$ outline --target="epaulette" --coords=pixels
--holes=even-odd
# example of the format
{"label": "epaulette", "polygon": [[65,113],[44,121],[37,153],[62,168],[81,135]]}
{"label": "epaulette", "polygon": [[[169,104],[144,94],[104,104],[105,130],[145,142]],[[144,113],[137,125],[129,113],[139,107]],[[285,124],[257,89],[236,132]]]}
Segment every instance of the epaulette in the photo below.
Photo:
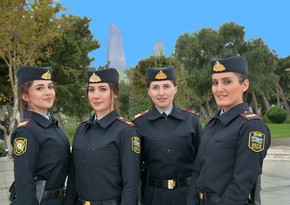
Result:
{"label": "epaulette", "polygon": [[20,127],[26,127],[29,123],[31,120],[32,119],[28,119],[30,120],[24,121],[18,124],[17,128]]}
{"label": "epaulette", "polygon": [[135,125],[131,122],[125,120],[125,119],[121,117],[117,117],[115,118],[122,122],[126,124],[131,127]]}
{"label": "epaulette", "polygon": [[199,115],[194,112],[190,110],[184,109],[181,108],[182,111],[190,113],[194,115]]}
{"label": "epaulette", "polygon": [[258,116],[250,111],[245,111],[244,113],[240,114],[241,116],[247,120],[261,119],[258,117]]}
{"label": "epaulette", "polygon": [[84,121],[80,122],[80,124],[86,123],[88,121],[86,120],[82,120]]}
{"label": "epaulette", "polygon": [[133,121],[142,116],[146,114],[146,112],[147,114],[149,110],[147,110],[145,111],[134,116],[135,117],[131,120]]}

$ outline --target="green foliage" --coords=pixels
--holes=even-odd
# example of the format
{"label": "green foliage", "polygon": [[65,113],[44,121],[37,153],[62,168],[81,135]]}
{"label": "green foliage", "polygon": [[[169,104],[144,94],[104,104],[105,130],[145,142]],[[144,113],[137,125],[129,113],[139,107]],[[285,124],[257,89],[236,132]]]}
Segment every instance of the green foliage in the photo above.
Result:
{"label": "green foliage", "polygon": [[200,30],[191,34],[187,33],[179,37],[176,42],[174,57],[184,65],[184,69],[187,73],[187,76],[182,80],[185,80],[190,92],[191,97],[186,100],[191,103],[189,108],[202,113],[207,117],[212,116],[212,110],[210,105],[215,103],[213,102],[211,96],[211,84],[210,63],[209,65],[210,59],[214,58],[227,57],[231,55],[235,55],[244,47],[244,35],[245,37],[244,27],[237,25],[232,22],[221,25],[218,31],[214,30],[211,28],[203,28]]}
{"label": "green foliage", "polygon": [[277,106],[272,106],[266,113],[266,115],[271,122],[274,123],[281,123],[285,122],[286,119],[288,115],[287,111],[286,111],[283,109]]}
{"label": "green foliage", "polygon": [[57,111],[60,110],[66,114],[72,116],[76,116],[80,119],[82,119],[84,115],[90,111],[86,99],[86,75],[85,73],[90,64],[94,59],[87,56],[92,51],[100,47],[99,42],[95,40],[89,28],[89,24],[91,20],[86,17],[82,18],[74,16],[70,16],[67,20],[71,23],[72,26],[70,30],[65,33],[59,38],[52,43],[53,53],[49,58],[39,59],[39,60],[43,66],[52,66],[54,69],[54,73],[53,78],[57,85]]}
{"label": "green foliage", "polygon": [[129,117],[129,98],[131,90],[131,88],[128,83],[124,82],[126,81],[121,81],[119,85],[120,94],[119,99],[120,115],[124,118],[128,120],[130,120]]}

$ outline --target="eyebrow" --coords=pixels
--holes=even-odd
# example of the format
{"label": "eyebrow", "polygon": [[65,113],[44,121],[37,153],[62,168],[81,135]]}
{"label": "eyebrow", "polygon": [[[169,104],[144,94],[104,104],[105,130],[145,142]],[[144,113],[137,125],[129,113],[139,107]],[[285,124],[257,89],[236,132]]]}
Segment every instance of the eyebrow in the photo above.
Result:
{"label": "eyebrow", "polygon": [[101,88],[106,87],[104,88],[109,88],[109,86],[107,85],[99,85],[93,86],[95,85],[89,85],[89,87],[94,88]]}
{"label": "eyebrow", "polygon": [[[230,79],[234,79],[231,77],[223,77],[225,78],[221,78],[220,80]],[[211,80],[218,80],[218,79],[214,78]]]}
{"label": "eyebrow", "polygon": [[[43,86],[45,86],[45,84],[40,83],[35,85],[34,86],[34,87]],[[48,87],[50,85],[53,85],[52,81],[51,83],[48,83]]]}

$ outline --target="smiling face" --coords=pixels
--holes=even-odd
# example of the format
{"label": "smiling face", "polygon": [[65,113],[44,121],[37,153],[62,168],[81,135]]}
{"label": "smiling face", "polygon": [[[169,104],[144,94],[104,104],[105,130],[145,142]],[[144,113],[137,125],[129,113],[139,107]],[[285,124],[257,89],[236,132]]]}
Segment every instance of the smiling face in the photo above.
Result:
{"label": "smiling face", "polygon": [[247,91],[249,87],[249,83],[248,79],[244,80],[240,82],[241,81],[238,76],[238,75],[232,72],[226,72],[222,73],[216,73],[212,74],[212,92],[214,96],[216,102],[218,106],[221,106],[225,112],[237,105],[243,103],[243,93]]}
{"label": "smiling face", "polygon": [[148,88],[148,94],[150,97],[152,101],[159,110],[164,111],[173,105],[173,103],[174,97],[177,91],[177,87],[175,86],[171,80],[165,80],[163,81],[154,81],[150,82],[150,84]]}
{"label": "smiling face", "polygon": [[117,95],[113,92],[108,83],[90,83],[88,86],[88,94],[87,92],[88,100],[90,105],[95,111],[97,115],[97,117],[100,117],[105,115],[109,113],[114,110],[115,100],[116,102]]}
{"label": "smiling face", "polygon": [[55,91],[54,86],[51,80],[34,80],[31,85],[28,89],[27,93],[22,93],[21,96],[23,100],[27,103],[27,108],[35,111],[40,113],[47,114],[49,108],[53,107],[55,96]]}

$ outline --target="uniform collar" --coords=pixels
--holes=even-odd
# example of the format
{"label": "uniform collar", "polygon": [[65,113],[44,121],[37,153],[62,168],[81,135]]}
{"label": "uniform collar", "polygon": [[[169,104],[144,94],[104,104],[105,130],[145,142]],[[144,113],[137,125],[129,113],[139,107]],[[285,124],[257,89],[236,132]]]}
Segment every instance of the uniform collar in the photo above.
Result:
{"label": "uniform collar", "polygon": [[[154,105],[153,105],[149,111],[148,110],[148,115],[147,119],[150,120],[155,120],[161,117],[163,117]],[[173,105],[171,113],[168,115],[181,120],[185,120],[185,118],[183,114],[182,116],[182,111],[177,107],[174,105]]]}
{"label": "uniform collar", "polygon": [[248,104],[246,103],[242,103],[234,107],[226,112],[224,112],[221,116],[220,114],[221,110],[220,110],[214,115],[213,119],[217,119],[217,118],[221,121],[224,126],[226,125],[235,118],[245,111],[249,110]]}
{"label": "uniform collar", "polygon": [[99,120],[96,120],[94,123],[95,117],[95,113],[93,116],[92,115],[88,121],[88,124],[91,125],[95,123],[99,124],[101,127],[106,128],[116,120],[116,117],[120,116],[119,115],[115,110],[111,112],[110,113],[103,117]]}
{"label": "uniform collar", "polygon": [[36,112],[28,110],[24,110],[23,115],[24,118],[30,118],[34,120],[36,122],[43,127],[47,128],[49,126],[53,123],[57,125],[58,127],[58,121],[56,120],[52,117],[52,120],[48,120],[47,118],[40,114]]}

